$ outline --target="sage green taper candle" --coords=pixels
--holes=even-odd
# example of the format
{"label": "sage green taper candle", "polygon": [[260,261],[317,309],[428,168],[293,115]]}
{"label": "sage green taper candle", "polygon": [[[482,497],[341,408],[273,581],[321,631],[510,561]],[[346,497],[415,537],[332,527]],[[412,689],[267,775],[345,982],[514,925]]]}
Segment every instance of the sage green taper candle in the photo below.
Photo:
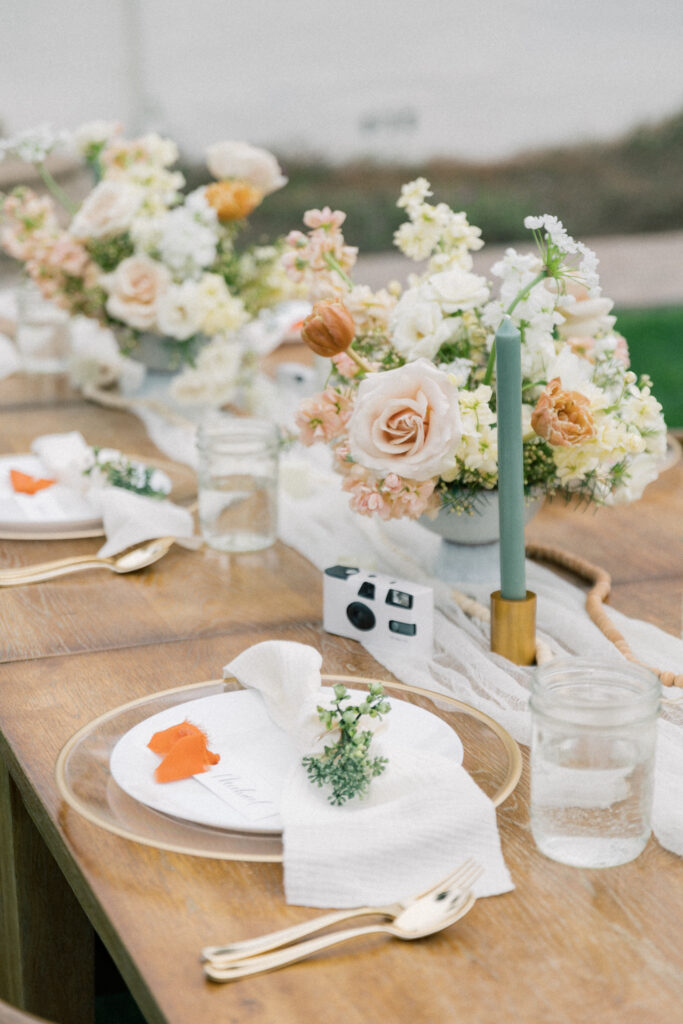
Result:
{"label": "sage green taper candle", "polygon": [[524,600],[526,596],[524,528],[524,496],[521,391],[521,334],[507,317],[496,332],[496,376],[498,443],[498,482],[499,500],[501,597],[506,600]]}

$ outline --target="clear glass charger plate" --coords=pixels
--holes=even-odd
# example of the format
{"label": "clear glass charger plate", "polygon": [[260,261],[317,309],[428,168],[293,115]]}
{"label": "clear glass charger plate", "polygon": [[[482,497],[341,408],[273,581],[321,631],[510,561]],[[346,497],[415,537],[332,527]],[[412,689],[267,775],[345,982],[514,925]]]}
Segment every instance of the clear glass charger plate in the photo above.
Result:
{"label": "clear glass charger plate", "polygon": [[[97,516],[86,519],[59,521],[42,520],[20,522],[4,520],[0,509],[0,540],[62,540],[83,539],[105,536],[101,519]],[[163,471],[169,477],[171,484],[169,499],[178,504],[187,505],[196,498],[197,484],[195,471],[188,466],[163,458],[124,453],[126,458]],[[30,453],[13,453],[0,457],[0,464],[10,464],[13,459],[26,459]]]}
{"label": "clear glass charger plate", "polygon": [[[122,737],[134,726],[157,713],[190,700],[241,689],[236,679],[221,679],[180,686],[132,701],[100,716],[79,730],[62,748],[56,764],[56,783],[61,796],[67,805],[92,823],[129,840],[164,850],[216,859],[278,862],[282,860],[282,843],[280,835],[228,830],[190,823],[149,808],[126,794],[112,778],[109,766],[111,752]],[[456,730],[464,746],[464,767],[498,807],[515,788],[521,774],[522,760],[518,745],[505,729],[487,715],[454,698],[408,685],[358,676],[322,675],[323,685],[342,683],[350,687],[365,689],[373,682],[381,682],[388,695],[413,703],[439,717]]]}

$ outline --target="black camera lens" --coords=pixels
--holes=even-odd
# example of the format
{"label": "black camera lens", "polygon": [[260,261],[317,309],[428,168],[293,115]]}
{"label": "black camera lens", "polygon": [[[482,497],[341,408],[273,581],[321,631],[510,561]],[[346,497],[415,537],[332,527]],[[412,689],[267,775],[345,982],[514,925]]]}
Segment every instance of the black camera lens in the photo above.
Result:
{"label": "black camera lens", "polygon": [[369,607],[361,602],[356,601],[348,605],[346,611],[347,616],[352,625],[359,630],[366,631],[374,628],[376,622],[375,615]]}

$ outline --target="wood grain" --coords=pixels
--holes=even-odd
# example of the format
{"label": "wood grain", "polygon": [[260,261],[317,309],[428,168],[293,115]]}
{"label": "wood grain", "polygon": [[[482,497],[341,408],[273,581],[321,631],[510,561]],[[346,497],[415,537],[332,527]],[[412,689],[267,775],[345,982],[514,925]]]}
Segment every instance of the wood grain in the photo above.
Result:
{"label": "wood grain", "polygon": [[[303,558],[280,544],[265,552],[242,556],[173,550],[156,566],[125,577],[86,574],[0,593],[0,755],[6,765],[1,842],[0,938],[11,952],[0,959],[0,997],[20,992],[29,980],[18,922],[20,913],[44,915],[48,935],[61,927],[66,949],[72,938],[83,948],[79,924],[64,922],[61,897],[50,895],[53,884],[5,885],[15,872],[20,817],[34,824],[33,848],[41,835],[45,849],[118,964],[146,1018],[155,1024],[188,1024],[210,1019],[222,1024],[362,1024],[383,1020],[404,1024],[519,1022],[523,1024],[651,1024],[679,1020],[683,988],[680,924],[683,913],[683,873],[680,860],[651,841],[643,855],[630,864],[600,872],[576,870],[545,859],[537,852],[529,831],[527,758],[520,786],[498,812],[504,853],[516,885],[514,893],[479,901],[467,917],[442,934],[413,943],[370,937],[275,973],[220,987],[205,981],[197,956],[202,946],[262,933],[315,915],[316,911],[284,904],[280,865],[217,861],[164,852],[124,840],[94,826],[59,802],[53,767],[60,747],[81,725],[128,700],[182,683],[217,677],[223,664],[250,644],[266,638],[296,639],[321,649],[326,672],[388,676],[359,645],[322,632],[320,574]],[[613,576],[613,606],[681,634],[683,469],[680,463],[647,489],[634,506],[580,513],[552,504],[529,526],[528,539],[570,549],[603,566]],[[87,405],[48,376],[39,382],[16,375],[0,386],[0,445],[3,451],[23,451],[37,433],[78,428],[90,441],[155,455],[136,417]],[[0,565],[94,551],[98,541],[59,543],[1,542]],[[84,953],[70,969],[91,994],[90,961]]]}
{"label": "wood grain", "polygon": [[[372,937],[278,973],[218,989],[204,980],[197,958],[201,946],[285,926],[316,913],[284,904],[280,865],[228,863],[186,857],[136,845],[90,825],[58,801],[52,770],[60,746],[78,727],[114,705],[164,686],[214,677],[223,663],[260,638],[259,632],[247,631],[228,636],[28,662],[0,668],[4,744],[22,793],[33,794],[40,828],[67,878],[112,953],[149,1020],[187,1023],[204,1017],[290,1024],[316,1020],[325,991],[346,993],[344,998],[325,1005],[326,1022],[367,1021],[369,992],[377,1019],[426,1022],[464,1019],[489,1023],[504,1000],[510,1020],[546,1021],[599,1019],[610,1022],[674,1021],[683,993],[677,944],[683,903],[683,878],[679,860],[652,841],[638,861],[607,871],[579,871],[548,861],[536,851],[528,831],[528,781],[526,769],[520,787],[499,812],[503,849],[517,887],[513,893],[479,902],[469,916],[442,935],[412,944]],[[274,631],[274,636],[324,646],[326,671],[384,674],[357,645],[296,625]],[[59,693],[59,708],[49,718],[40,714],[50,686]]]}

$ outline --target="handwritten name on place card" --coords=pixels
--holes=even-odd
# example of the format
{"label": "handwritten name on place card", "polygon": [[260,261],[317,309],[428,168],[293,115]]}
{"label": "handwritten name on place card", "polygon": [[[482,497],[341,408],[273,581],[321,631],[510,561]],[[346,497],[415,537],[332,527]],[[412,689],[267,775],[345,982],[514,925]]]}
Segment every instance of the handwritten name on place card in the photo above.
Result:
{"label": "handwritten name on place card", "polygon": [[219,769],[193,776],[194,778],[234,810],[239,812],[251,821],[258,821],[277,816],[278,810],[270,795],[272,791],[263,780],[250,772],[248,780],[229,766],[225,765],[222,760]]}

